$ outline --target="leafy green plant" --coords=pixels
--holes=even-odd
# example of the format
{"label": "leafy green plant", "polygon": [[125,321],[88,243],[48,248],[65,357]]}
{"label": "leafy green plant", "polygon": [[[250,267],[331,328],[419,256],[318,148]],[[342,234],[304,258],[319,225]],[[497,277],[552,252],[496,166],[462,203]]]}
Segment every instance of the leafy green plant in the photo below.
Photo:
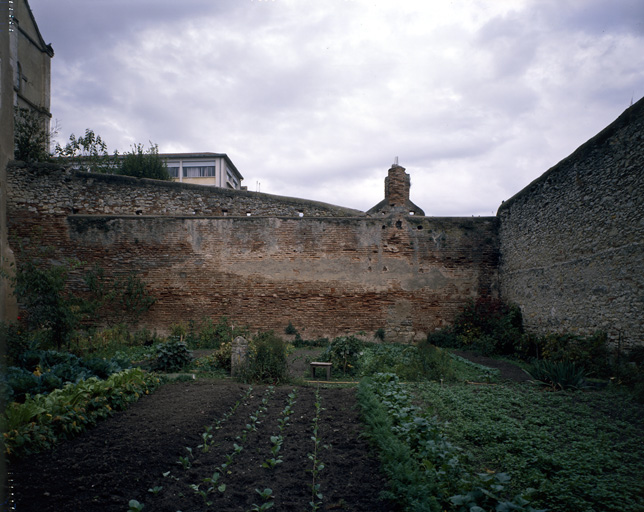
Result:
{"label": "leafy green plant", "polygon": [[583,368],[577,367],[574,362],[564,361],[535,360],[528,371],[535,380],[549,387],[554,390],[575,389],[579,389],[586,386],[586,374]]}
{"label": "leafy green plant", "polygon": [[202,450],[203,453],[207,453],[214,442],[213,437],[212,431],[213,427],[211,426],[206,426],[205,431],[201,434],[202,442],[198,447]]}
{"label": "leafy green plant", "polygon": [[252,505],[251,512],[261,512],[269,509],[273,507],[274,502],[269,501],[273,496],[273,491],[269,488],[265,488],[264,490],[256,489],[255,490],[260,496],[264,502],[260,505],[254,504]]}
{"label": "leafy green plant", "polygon": [[212,489],[216,488],[220,493],[224,493],[226,489],[226,484],[220,483],[221,473],[215,470],[211,477],[203,478],[203,483],[210,485],[209,489],[212,488]]}
{"label": "leafy green plant", "polygon": [[0,417],[0,428],[3,432],[5,454],[11,459],[48,449],[60,440],[73,438],[101,419],[111,416],[114,411],[125,409],[127,405],[155,388],[161,382],[157,377],[144,373],[138,369],[129,369],[112,375],[104,381],[93,378],[73,384],[69,384],[46,395],[28,396],[23,404],[12,403]]}
{"label": "leafy green plant", "polygon": [[[495,469],[512,475],[511,481],[505,482],[503,494],[513,496],[525,494],[535,508],[546,508],[552,512],[584,512],[592,509],[607,512],[620,512],[624,510],[638,510],[644,507],[644,497],[640,475],[644,470],[643,444],[644,428],[641,422],[644,410],[629,394],[615,390],[554,393],[544,393],[542,389],[529,386],[489,386],[475,387],[464,384],[445,386],[430,382],[406,385],[416,403],[441,419],[441,428],[447,438],[472,455],[464,462],[473,476]],[[467,495],[477,484],[472,480],[473,486],[453,495]],[[516,497],[512,502],[518,505],[522,501]]]}
{"label": "leafy green plant", "polygon": [[314,404],[315,410],[315,414],[312,423],[312,434],[311,438],[314,444],[313,451],[308,453],[307,456],[312,465],[310,470],[312,477],[312,481],[310,485],[311,491],[311,500],[309,503],[313,512],[319,510],[322,504],[323,495],[319,481],[320,472],[324,469],[325,465],[320,459],[320,449],[323,447],[328,449],[328,445],[322,445],[319,433],[319,426],[321,413],[324,409],[322,407],[320,389],[318,385],[315,394],[316,400]]}
{"label": "leafy green plant", "polygon": [[192,358],[185,342],[175,340],[171,340],[164,343],[158,344],[156,348],[156,358],[154,362],[154,369],[167,372],[179,371],[192,361]]}
{"label": "leafy green plant", "polygon": [[429,416],[413,403],[412,397],[396,376],[392,374],[380,374],[362,382],[359,389],[359,398],[371,437],[378,446],[385,471],[394,480],[390,482],[392,497],[403,500],[410,510],[439,510],[454,506],[463,507],[455,509],[460,512],[482,510],[519,510],[536,512],[522,495],[511,501],[505,500],[501,493],[504,489],[504,485],[509,479],[506,474],[491,472],[486,475],[476,475],[469,471],[463,451],[447,440],[437,419]]}
{"label": "leafy green plant", "polygon": [[141,503],[136,500],[132,499],[134,500],[130,500],[128,506],[129,506],[128,511],[129,512],[139,512],[143,510],[145,505]]}
{"label": "leafy green plant", "polygon": [[270,450],[272,457],[267,458],[262,464],[262,467],[272,469],[277,465],[283,463],[283,457],[279,453],[281,449],[284,439],[282,435],[276,436],[270,436],[271,446]]}

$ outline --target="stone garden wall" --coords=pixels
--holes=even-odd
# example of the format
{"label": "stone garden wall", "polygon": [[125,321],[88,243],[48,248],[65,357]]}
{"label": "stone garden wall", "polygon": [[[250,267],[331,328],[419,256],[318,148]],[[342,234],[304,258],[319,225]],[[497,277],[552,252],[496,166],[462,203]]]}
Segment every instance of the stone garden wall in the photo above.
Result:
{"label": "stone garden wall", "polygon": [[80,174],[46,166],[31,168],[12,166],[7,173],[10,190],[10,233],[20,244],[52,247],[52,260],[71,257],[103,267],[109,274],[120,275],[135,270],[158,300],[142,323],[163,333],[174,322],[226,316],[236,323],[281,333],[290,321],[305,337],[332,336],[363,331],[369,336],[382,327],[389,341],[408,341],[425,337],[429,331],[449,323],[468,299],[497,292],[496,218],[429,218],[404,211],[372,215],[314,202],[252,193],[116,177]]}
{"label": "stone garden wall", "polygon": [[498,212],[500,231],[500,278],[501,294],[505,300],[517,303],[522,307],[527,328],[534,331],[566,331],[588,334],[598,330],[605,331],[614,342],[621,336],[625,344],[644,343],[644,100],[630,108],[611,125],[501,206]]}

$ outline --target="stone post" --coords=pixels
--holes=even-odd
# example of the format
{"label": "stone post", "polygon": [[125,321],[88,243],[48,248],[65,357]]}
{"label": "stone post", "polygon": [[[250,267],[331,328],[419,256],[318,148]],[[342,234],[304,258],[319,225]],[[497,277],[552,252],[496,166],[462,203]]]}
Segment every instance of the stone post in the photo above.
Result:
{"label": "stone post", "polygon": [[247,340],[243,336],[238,336],[233,340],[231,348],[231,374],[233,377],[239,374],[240,371],[246,362],[248,353],[249,345]]}

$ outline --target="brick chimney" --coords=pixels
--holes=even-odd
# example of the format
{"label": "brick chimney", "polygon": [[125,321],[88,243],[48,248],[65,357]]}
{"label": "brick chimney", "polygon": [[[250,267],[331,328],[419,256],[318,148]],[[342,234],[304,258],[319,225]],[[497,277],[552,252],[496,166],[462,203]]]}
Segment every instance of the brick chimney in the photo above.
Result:
{"label": "brick chimney", "polygon": [[404,207],[409,202],[410,182],[410,176],[405,172],[405,168],[394,163],[388,172],[388,175],[385,179],[385,200],[392,209]]}
{"label": "brick chimney", "polygon": [[406,214],[411,214],[423,216],[425,215],[423,211],[410,201],[410,176],[406,173],[404,168],[396,163],[388,170],[388,175],[385,179],[385,199],[366,212],[370,214],[377,213],[388,214],[396,212]]}

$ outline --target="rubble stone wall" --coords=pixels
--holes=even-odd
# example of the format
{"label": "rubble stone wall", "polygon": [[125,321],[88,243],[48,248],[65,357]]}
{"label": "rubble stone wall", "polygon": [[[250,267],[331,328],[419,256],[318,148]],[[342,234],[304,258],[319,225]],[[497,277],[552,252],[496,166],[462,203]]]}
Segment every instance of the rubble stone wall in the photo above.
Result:
{"label": "rubble stone wall", "polygon": [[604,330],[614,342],[621,337],[625,344],[644,343],[644,100],[631,107],[611,125],[501,206],[498,212],[500,248],[500,284],[502,297],[521,306],[528,329],[539,332],[554,331],[587,334]]}

